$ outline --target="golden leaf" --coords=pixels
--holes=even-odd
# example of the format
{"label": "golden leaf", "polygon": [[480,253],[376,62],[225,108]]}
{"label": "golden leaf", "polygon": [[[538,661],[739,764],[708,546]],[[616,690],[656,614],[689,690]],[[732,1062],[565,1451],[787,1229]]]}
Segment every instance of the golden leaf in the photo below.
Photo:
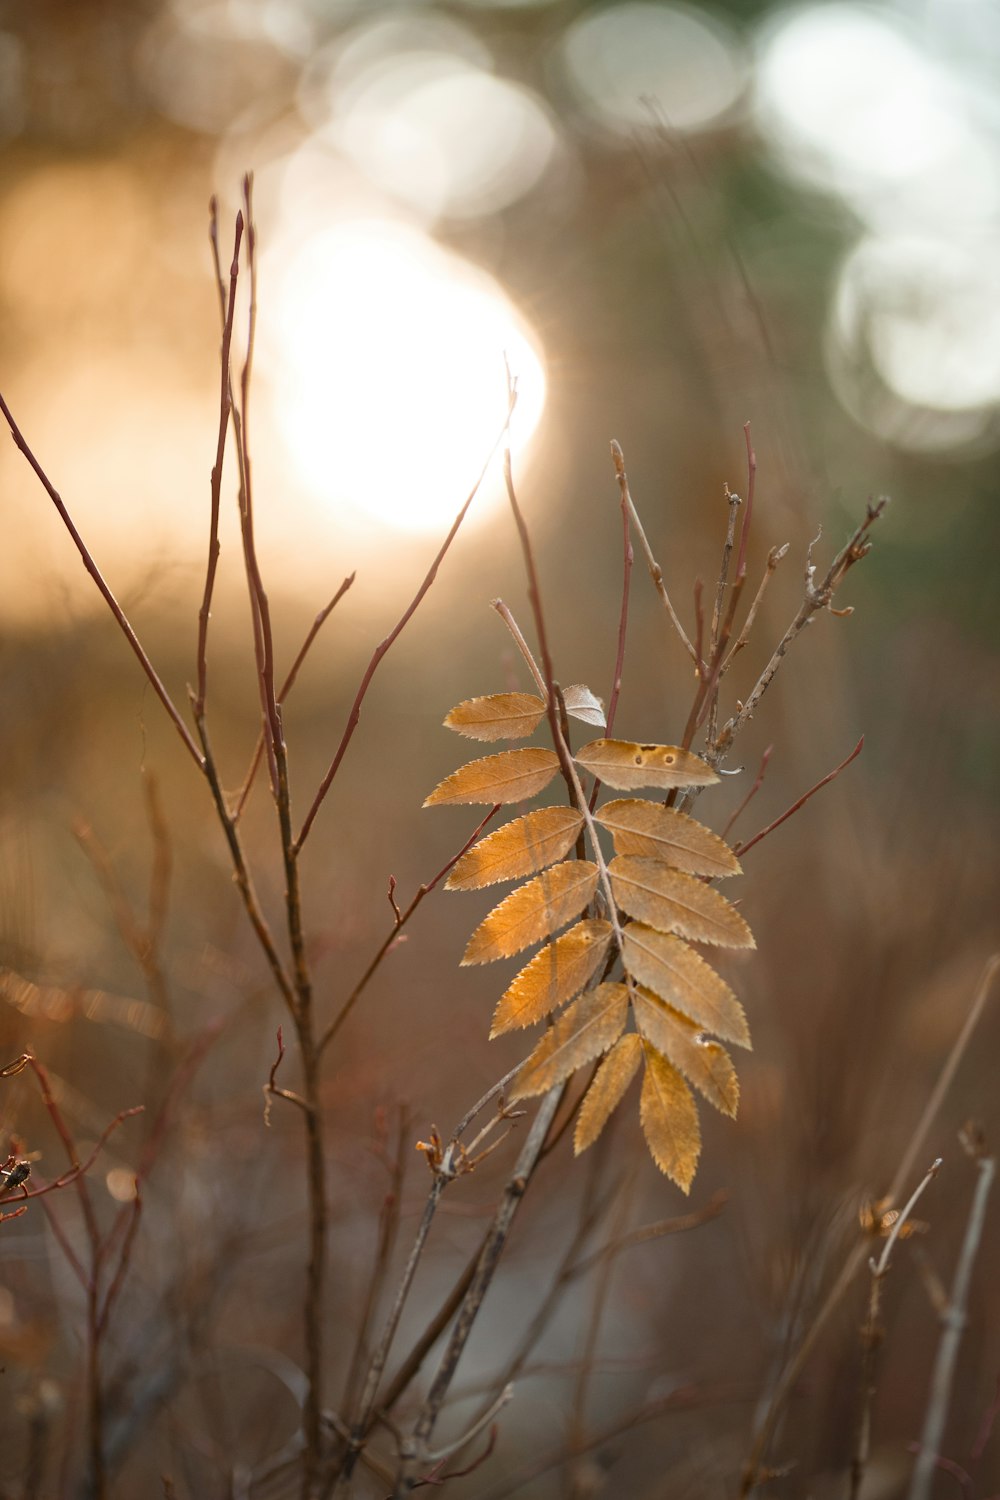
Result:
{"label": "golden leaf", "polygon": [[522,738],[532,734],[546,712],[545,701],[533,694],[515,692],[478,697],[464,701],[451,710],[443,722],[445,726],[471,738],[486,741]]}
{"label": "golden leaf", "polygon": [[623,961],[627,972],[706,1030],[724,1039],[748,1048],[752,1045],[744,1011],[730,987],[703,958],[677,937],[663,933],[637,922],[625,925]]}
{"label": "golden leaf", "polygon": [[621,1037],[603,1061],[587,1092],[580,1110],[574,1134],[574,1154],[579,1155],[597,1140],[611,1115],[623,1097],[638,1068],[642,1053],[642,1043],[637,1034],[633,1032]]}
{"label": "golden leaf", "polygon": [[735,1117],[739,1100],[739,1087],[735,1069],[729,1055],[719,1042],[701,1038],[699,1027],[647,991],[640,989],[632,997],[638,1032],[700,1091],[706,1099],[724,1114]]}
{"label": "golden leaf", "polygon": [[588,981],[604,959],[613,930],[607,921],[585,919],[537,953],[515,977],[499,1002],[494,1016],[491,1039],[509,1030],[533,1024],[578,993]]}
{"label": "golden leaf", "polygon": [[567,860],[553,867],[512,892],[494,908],[473,932],[461,961],[463,965],[488,962],[513,954],[547,937],[578,915],[591,899],[598,881],[598,867],[589,861]]}
{"label": "golden leaf", "polygon": [[556,774],[559,764],[556,752],[542,748],[527,748],[503,752],[467,763],[442,781],[425,800],[423,807],[445,804],[506,804],[526,800],[540,792]]}
{"label": "golden leaf", "polygon": [[689,1088],[675,1068],[645,1041],[642,1045],[645,1065],[640,1105],[640,1118],[649,1149],[659,1169],[672,1179],[685,1193],[689,1192],[696,1168],[701,1144],[697,1107]]}
{"label": "golden leaf", "polygon": [[526,1061],[513,1084],[511,1098],[516,1099],[544,1093],[568,1077],[579,1068],[602,1054],[618,1040],[628,1020],[629,991],[621,983],[604,983],[580,997],[558,1018]]}
{"label": "golden leaf", "polygon": [[741,864],[725,841],[696,820],[674,809],[644,799],[616,799],[605,804],[594,814],[597,820],[612,832],[616,853],[658,858],[675,867],[693,874],[720,878],[741,873]]}
{"label": "golden leaf", "polygon": [[474,845],[457,861],[445,883],[445,889],[472,890],[530,875],[562,858],[574,844],[583,825],[583,816],[569,806],[540,808],[511,821]]}
{"label": "golden leaf", "polygon": [[598,727],[603,727],[607,721],[603,702],[585,685],[573,685],[563,690],[563,699],[567,713],[580,720]]}
{"label": "golden leaf", "polygon": [[661,861],[632,855],[622,855],[610,862],[609,869],[615,899],[627,914],[663,932],[675,931],[696,941],[737,948],[752,948],[756,946],[747,922],[724,897],[694,877],[664,865]]}
{"label": "golden leaf", "polygon": [[613,739],[595,739],[582,747],[574,757],[580,765],[611,787],[628,790],[649,786],[663,789],[706,785],[719,781],[716,772],[700,757],[680,747],[651,744],[641,744]]}

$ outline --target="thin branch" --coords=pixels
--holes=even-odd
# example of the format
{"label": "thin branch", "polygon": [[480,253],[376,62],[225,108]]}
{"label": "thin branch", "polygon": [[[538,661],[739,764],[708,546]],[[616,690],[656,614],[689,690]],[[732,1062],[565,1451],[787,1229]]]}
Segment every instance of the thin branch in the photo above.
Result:
{"label": "thin branch", "polygon": [[[864,736],[862,736],[853,750],[842,762],[793,803],[785,812],[756,834],[745,843],[739,842],[733,846],[734,853],[742,857],[748,850],[775,830],[802,808],[806,802],[825,786],[837,778],[860,753],[864,744]],[[759,783],[755,783],[755,787],[751,789],[751,796]]]}
{"label": "thin branch", "polygon": [[423,580],[410,603],[389,634],[376,646],[359,686],[335,755],[321,782],[294,844],[295,852],[301,850],[319,810],[328,793],[359,722],[363,702],[378,666],[410,620],[435,580],[439,569],[482,483],[488,468],[508,426],[513,403],[512,396],[505,423],[493,445],[480,473]]}
{"label": "thin branch", "polygon": [[84,567],[96,585],[186,748],[198,767],[203,770],[202,759],[194,740],[112,591],[104,578],[63,502],[23,436],[2,394],[0,394],[0,409],[10,429],[14,442],[27,461],[51,500],[78,550]]}
{"label": "thin branch", "polygon": [[[622,684],[627,631],[631,578],[634,556],[629,527],[630,497],[622,450],[617,442],[612,441],[611,450],[620,493],[623,535],[623,581],[616,657],[612,687],[606,720],[606,736],[611,737]],[[597,795],[597,785],[592,795]]]}
{"label": "thin branch", "polygon": [[920,1197],[939,1171],[942,1163],[939,1157],[933,1163],[893,1223],[878,1261],[870,1259],[871,1280],[866,1319],[862,1336],[861,1403],[855,1444],[850,1470],[850,1500],[858,1500],[870,1452],[872,1408],[876,1387],[876,1355],[881,1336],[880,1327],[882,1285],[889,1269],[892,1252]]}
{"label": "thin branch", "polygon": [[996,1170],[995,1158],[984,1153],[977,1158],[978,1178],[947,1309],[942,1316],[943,1330],[933,1370],[930,1395],[920,1442],[920,1449],[909,1493],[909,1500],[930,1500],[935,1465],[938,1459],[950,1402],[952,1385],[960,1341],[967,1319],[967,1309],[972,1273],[982,1236],[988,1200]]}
{"label": "thin branch", "polygon": [[763,782],[771,755],[774,749],[773,745],[768,745],[763,753],[755,780],[746,795],[731,815],[721,832],[721,837],[726,840],[730,831],[759,790]]}
{"label": "thin branch", "polygon": [[769,553],[764,573],[739,635],[721,664],[719,678],[723,677],[729,669],[735,657],[748,643],[752,629],[769,583],[778,565],[789,551],[789,544],[786,543],[779,547],[772,547]]}
{"label": "thin branch", "polygon": [[810,560],[807,564],[805,595],[796,616],[782,637],[749,696],[724,726],[712,749],[712,756],[720,759],[747,721],[751,718],[791,644],[818,611],[830,608],[837,590],[851,568],[866,556],[872,545],[866,534],[883,513],[889,501],[884,497],[875,504],[868,503],[865,519],[858,525],[846,544],[835,557],[818,588],[813,582],[815,570]]}
{"label": "thin branch", "polygon": [[[298,673],[318,633],[336,605],[355,581],[356,572],[347,576],[326,606],[317,614],[297,655],[277,694],[278,703],[282,708],[297,678]],[[251,762],[237,799],[234,816],[238,820],[242,813],[254,782],[264,747],[263,729],[259,734]]]}
{"label": "thin branch", "polygon": [[[793,1356],[789,1360],[776,1383],[769,1402],[755,1433],[750,1453],[744,1465],[740,1495],[749,1496],[762,1480],[762,1467],[778,1418],[825,1326],[853,1281],[865,1258],[866,1242],[860,1239],[851,1251]],[[978,983],[968,1015],[956,1040],[885,1196],[890,1205],[897,1200],[912,1171],[913,1164],[933,1123],[982,1013],[1000,967],[1000,952],[988,959]]]}
{"label": "thin branch", "polygon": [[[625,482],[625,491],[630,520],[640,543],[654,587],[666,611],[671,624],[685,650],[697,668],[699,657],[694,646],[688,637],[671,602],[664,580],[662,569],[653,554],[629,490],[627,476]],[[622,453],[619,445],[615,442],[612,449]]]}
{"label": "thin branch", "polygon": [[396,941],[401,930],[411,918],[423,900],[449,872],[459,860],[477,840],[485,827],[499,811],[501,804],[496,804],[483,818],[463,845],[429,881],[420,885],[405,910],[395,909],[392,928],[338,1012],[323,1034],[317,1046],[317,1056],[321,1055],[346,1021],[385,957]]}
{"label": "thin branch", "polygon": [[230,368],[231,346],[239,269],[239,257],[243,231],[243,213],[237,213],[234,248],[230,269],[228,306],[226,302],[218,255],[217,204],[213,196],[210,207],[210,236],[213,247],[223,318],[220,364],[220,409],[216,455],[211,475],[210,534],[204,591],[199,616],[197,659],[197,691],[195,701],[195,714],[204,712],[207,683],[207,637],[214,585],[220,551],[219,533],[220,501],[225,447],[231,407]]}

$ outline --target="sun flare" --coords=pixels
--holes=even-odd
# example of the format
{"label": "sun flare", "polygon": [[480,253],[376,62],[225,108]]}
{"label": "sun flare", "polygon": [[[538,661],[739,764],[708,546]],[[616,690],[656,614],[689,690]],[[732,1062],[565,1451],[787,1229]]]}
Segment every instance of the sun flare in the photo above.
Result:
{"label": "sun flare", "polygon": [[[537,425],[545,401],[545,378],[538,344],[496,282],[416,230],[388,222],[355,220],[317,232],[279,261],[269,323],[270,372],[279,427],[300,480],[342,517],[411,532],[439,529],[451,520],[482,467],[501,430],[507,407],[505,357],[517,381],[518,397],[511,448],[523,451]],[[496,484],[487,487],[469,519],[481,516],[499,494]]]}

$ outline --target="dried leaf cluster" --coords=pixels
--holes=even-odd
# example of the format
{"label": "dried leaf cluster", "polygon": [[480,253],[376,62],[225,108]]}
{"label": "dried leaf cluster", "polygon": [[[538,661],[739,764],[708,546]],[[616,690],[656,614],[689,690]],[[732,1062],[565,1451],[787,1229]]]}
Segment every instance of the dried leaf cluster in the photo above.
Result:
{"label": "dried leaf cluster", "polygon": [[[726,1115],[736,1115],[739,1091],[735,1068],[723,1042],[751,1046],[745,1014],[732,989],[691,944],[750,949],[755,943],[745,919],[709,882],[741,873],[739,861],[724,840],[679,809],[648,798],[629,796],[607,801],[591,816],[587,803],[574,792],[574,805],[544,807],[516,817],[466,851],[448,877],[447,889],[474,890],[502,882],[521,881],[478,925],[467,943],[462,964],[488,963],[543,944],[511,981],[495,1009],[491,1037],[555,1017],[514,1080],[514,1098],[544,1094],[587,1065],[597,1066],[580,1105],[574,1139],[577,1154],[595,1142],[641,1065],[643,1072],[639,1117],[656,1165],[688,1192],[700,1153],[700,1127],[692,1087]],[[577,769],[619,792],[703,787],[719,780],[708,763],[687,749],[601,738],[583,745],[573,757]],[[505,805],[526,801],[546,789],[561,769],[557,751],[534,747],[506,750],[469,762],[439,783],[424,806],[471,803]],[[469,738],[492,741],[527,738],[548,712],[543,697],[526,693],[498,693],[461,702],[447,715],[444,725]],[[568,714],[603,725],[599,702],[587,688],[575,687],[562,695]],[[596,835],[595,821],[612,836],[615,856],[607,862]]]}

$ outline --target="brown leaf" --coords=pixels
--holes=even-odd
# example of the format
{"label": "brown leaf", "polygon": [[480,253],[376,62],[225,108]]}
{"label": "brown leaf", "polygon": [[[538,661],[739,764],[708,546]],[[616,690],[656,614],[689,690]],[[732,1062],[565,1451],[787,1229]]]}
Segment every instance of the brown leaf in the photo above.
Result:
{"label": "brown leaf", "polygon": [[680,747],[651,744],[641,744],[614,739],[595,739],[582,747],[574,757],[580,765],[611,787],[628,790],[644,787],[669,788],[709,785],[719,780],[714,770],[700,757]]}
{"label": "brown leaf", "polygon": [[615,899],[627,914],[661,931],[676,931],[697,941],[735,948],[752,948],[756,946],[747,922],[724,897],[694,877],[664,865],[661,861],[632,855],[622,855],[611,861],[609,869]]}
{"label": "brown leaf", "polygon": [[511,821],[474,845],[457,861],[445,883],[445,889],[466,890],[482,888],[498,882],[522,878],[546,867],[564,856],[574,844],[583,825],[583,816],[569,806],[540,808]]}
{"label": "brown leaf", "polygon": [[741,873],[741,865],[726,842],[692,817],[652,801],[640,799],[616,799],[605,804],[595,812],[596,820],[612,832],[616,853],[658,858],[675,867],[693,874],[720,878]]}
{"label": "brown leaf", "polygon": [[602,701],[585,685],[573,685],[563,690],[563,699],[568,714],[584,722],[603,728],[607,719]]}
{"label": "brown leaf", "polygon": [[567,860],[553,867],[512,892],[494,908],[473,932],[461,961],[463,965],[488,962],[510,955],[547,937],[578,915],[590,900],[596,888],[598,876],[597,866],[588,861]]}
{"label": "brown leaf", "polygon": [[511,1095],[513,1099],[528,1097],[546,1092],[581,1067],[606,1051],[620,1037],[628,1018],[629,991],[620,983],[604,983],[580,997],[564,1012],[547,1032],[525,1063],[514,1082]]}
{"label": "brown leaf", "polygon": [[689,1088],[675,1068],[646,1041],[643,1045],[645,1066],[640,1105],[640,1118],[649,1149],[658,1167],[686,1193],[690,1190],[700,1152],[701,1140],[697,1108]]}
{"label": "brown leaf", "polygon": [[535,694],[515,692],[478,697],[464,701],[451,710],[443,722],[445,726],[471,738],[486,741],[522,738],[532,734],[546,712],[545,702]]}
{"label": "brown leaf", "polygon": [[642,1053],[642,1043],[637,1034],[632,1031],[619,1039],[602,1063],[587,1092],[580,1110],[574,1134],[574,1153],[579,1155],[597,1140],[611,1115],[623,1097],[638,1068]]}
{"label": "brown leaf", "polygon": [[693,1084],[706,1099],[724,1114],[735,1117],[739,1100],[739,1085],[732,1059],[719,1042],[701,1038],[699,1027],[647,991],[640,989],[634,993],[633,1001],[636,1023],[640,1034]]}
{"label": "brown leaf", "polygon": [[494,1016],[491,1039],[512,1029],[533,1024],[577,994],[589,980],[604,959],[612,932],[610,923],[600,920],[583,920],[536,954],[515,977],[499,1002]]}
{"label": "brown leaf", "polygon": [[442,781],[425,800],[423,807],[445,804],[506,804],[526,800],[540,792],[556,774],[559,764],[556,752],[542,748],[526,748],[503,752],[467,763]]}
{"label": "brown leaf", "polygon": [[702,957],[677,937],[659,932],[641,923],[631,922],[625,926],[623,959],[626,971],[701,1027],[719,1037],[748,1048],[752,1045],[744,1011],[730,987]]}

